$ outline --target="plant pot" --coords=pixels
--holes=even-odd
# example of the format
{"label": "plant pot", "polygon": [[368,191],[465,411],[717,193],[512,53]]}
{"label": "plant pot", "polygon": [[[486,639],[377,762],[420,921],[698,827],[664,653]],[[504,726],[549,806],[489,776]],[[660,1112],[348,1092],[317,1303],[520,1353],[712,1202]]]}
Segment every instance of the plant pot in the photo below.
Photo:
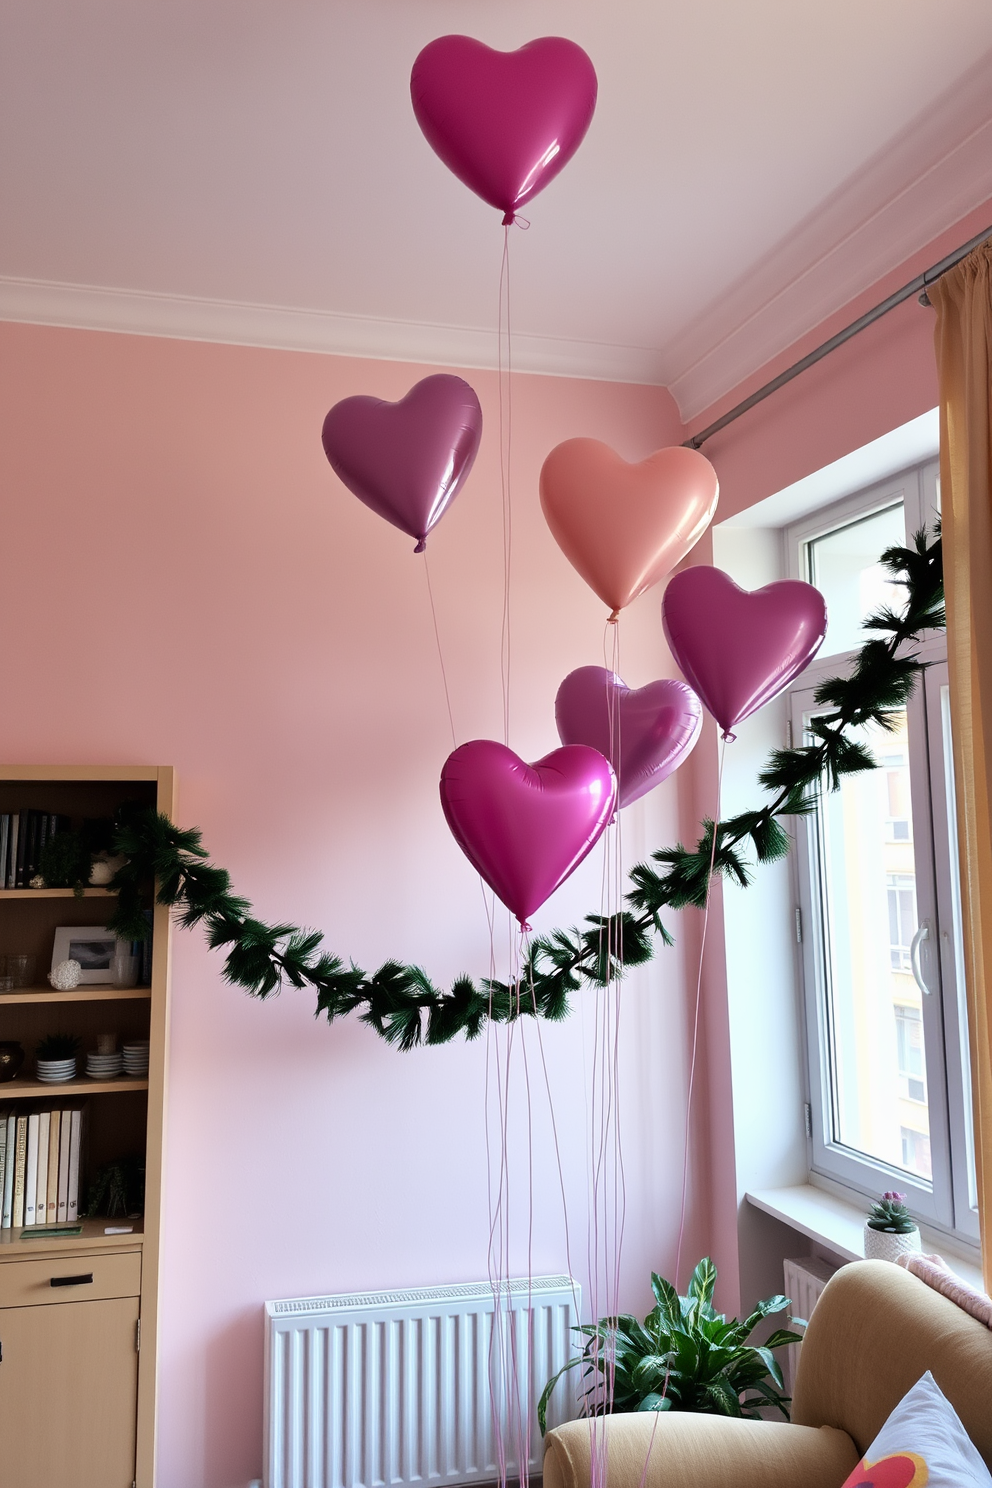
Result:
{"label": "plant pot", "polygon": [[921,1239],[919,1229],[915,1226],[911,1231],[900,1233],[875,1229],[866,1223],[864,1227],[864,1254],[866,1259],[880,1259],[894,1261],[902,1254],[909,1252],[918,1252],[921,1248]]}
{"label": "plant pot", "polygon": [[17,1075],[24,1061],[25,1053],[22,1045],[16,1041],[0,1041],[0,1083],[12,1081]]}

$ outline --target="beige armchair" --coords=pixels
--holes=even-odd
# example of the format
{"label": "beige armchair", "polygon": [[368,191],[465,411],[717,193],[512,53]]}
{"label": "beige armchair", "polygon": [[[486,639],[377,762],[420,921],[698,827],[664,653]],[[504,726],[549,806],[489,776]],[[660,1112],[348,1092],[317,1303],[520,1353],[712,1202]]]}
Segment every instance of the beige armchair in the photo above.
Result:
{"label": "beige armchair", "polygon": [[590,1488],[592,1455],[606,1458],[608,1488],[765,1488],[840,1488],[898,1401],[928,1368],[954,1407],[983,1458],[992,1468],[992,1331],[901,1268],[885,1261],[864,1261],[844,1266],[827,1285],[813,1313],[799,1359],[791,1423],[744,1421],[706,1415],[637,1413],[571,1422],[548,1433],[544,1466],[544,1488]]}

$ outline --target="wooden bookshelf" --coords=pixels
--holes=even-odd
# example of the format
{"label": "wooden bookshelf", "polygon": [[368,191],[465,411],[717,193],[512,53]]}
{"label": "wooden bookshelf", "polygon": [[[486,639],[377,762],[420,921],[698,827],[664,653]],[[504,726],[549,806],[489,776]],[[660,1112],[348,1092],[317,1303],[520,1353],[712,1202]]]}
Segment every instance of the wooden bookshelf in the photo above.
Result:
{"label": "wooden bookshelf", "polygon": [[[113,892],[100,886],[76,895],[73,890],[0,889],[0,956],[23,953],[36,957],[35,986],[0,993],[0,1039],[19,1040],[27,1058],[15,1080],[0,1084],[0,1109],[27,1101],[39,1110],[66,1098],[88,1100],[89,1140],[80,1207],[85,1207],[85,1182],[103,1162],[142,1153],[147,1177],[144,1217],[83,1219],[79,1235],[47,1234],[43,1227],[0,1229],[0,1338],[24,1339],[31,1359],[32,1317],[36,1316],[39,1342],[64,1314],[67,1345],[85,1295],[45,1294],[39,1307],[18,1308],[3,1300],[17,1294],[17,1277],[52,1262],[52,1270],[90,1272],[99,1264],[111,1278],[100,1299],[89,1305],[118,1318],[133,1290],[134,1267],[140,1268],[140,1295],[126,1306],[138,1308],[140,1335],[133,1414],[136,1488],[152,1488],[154,1474],[156,1372],[163,1133],[169,1003],[170,916],[167,909],[154,905],[151,986],[123,988],[97,984],[61,991],[46,985],[56,927],[104,926]],[[148,766],[96,767],[0,766],[0,813],[34,809],[69,816],[74,827],[86,819],[111,816],[119,805],[133,801],[175,817],[175,788],[172,768]],[[93,1079],[85,1074],[85,1055],[105,1032],[116,1033],[119,1045],[132,1038],[150,1041],[148,1078]],[[58,1031],[81,1038],[77,1078],[54,1085],[35,1079],[34,1048],[41,1038]],[[76,1476],[79,1449],[70,1444],[64,1481]],[[135,1379],[133,1343],[129,1366],[122,1358],[118,1379]],[[4,1368],[13,1380],[11,1350],[4,1346]],[[94,1334],[86,1348],[99,1351],[100,1337]],[[45,1379],[39,1376],[38,1395],[45,1399]],[[66,1429],[54,1418],[52,1432]],[[78,1368],[89,1367],[81,1354]]]}

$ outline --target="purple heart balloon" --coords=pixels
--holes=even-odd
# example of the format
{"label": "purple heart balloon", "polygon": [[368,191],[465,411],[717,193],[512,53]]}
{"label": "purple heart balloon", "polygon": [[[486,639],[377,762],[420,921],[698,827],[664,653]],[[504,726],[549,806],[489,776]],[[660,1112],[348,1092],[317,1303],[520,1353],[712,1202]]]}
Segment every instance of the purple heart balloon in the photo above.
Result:
{"label": "purple heart balloon", "polygon": [[796,580],[778,581],[752,592],[741,589],[724,571],[702,564],[681,571],[670,580],[661,605],[665,635],[677,664],[727,737],[734,726],[780,693],[804,668],[819,649],[827,629],[826,605],[820,592],[810,584]]}
{"label": "purple heart balloon", "polygon": [[440,793],[445,817],[458,845],[495,893],[528,930],[527,919],[574,870],[597,841],[614,813],[616,784],[610,763],[596,750],[580,745],[561,747],[531,765],[497,741],[475,740],[458,747],[448,758],[441,772]]}
{"label": "purple heart balloon", "polygon": [[695,745],[701,728],[702,708],[692,689],[675,679],[659,679],[639,689],[629,689],[618,675],[603,667],[590,665],[573,670],[561,683],[554,703],[558,734],[564,745],[586,744],[608,757],[617,777],[619,808],[631,804],[670,776]]}
{"label": "purple heart balloon", "polygon": [[591,122],[597,98],[597,76],[588,55],[575,42],[559,37],[542,37],[512,52],[500,52],[464,35],[445,35],[428,44],[417,57],[411,73],[411,95],[416,118],[430,145],[446,165],[471,190],[504,213],[504,225],[512,222],[515,213],[562,170],[577,150]]}
{"label": "purple heart balloon", "polygon": [[404,398],[395,403],[365,395],[347,398],[332,407],[323,422],[322,439],[325,455],[337,475],[353,494],[392,524],[417,540],[416,552],[423,551],[428,533],[445,513],[472,469],[481,439],[483,413],[476,393],[465,380],[450,374],[434,374],[415,384]]}

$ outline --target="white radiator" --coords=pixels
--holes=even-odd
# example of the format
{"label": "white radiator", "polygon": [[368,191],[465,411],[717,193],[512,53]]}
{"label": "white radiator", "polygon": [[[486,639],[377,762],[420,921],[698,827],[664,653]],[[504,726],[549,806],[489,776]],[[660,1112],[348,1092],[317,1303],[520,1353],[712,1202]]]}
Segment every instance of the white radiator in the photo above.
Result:
{"label": "white radiator", "polygon": [[[529,1469],[539,1471],[542,1452],[535,1405],[548,1378],[575,1354],[579,1286],[564,1276],[503,1282],[498,1327],[494,1329],[494,1297],[489,1283],[367,1294],[347,1294],[266,1303],[264,1488],[391,1488],[395,1485],[453,1485],[492,1482],[500,1473],[494,1427],[494,1401],[503,1432],[506,1475],[517,1476],[520,1422],[530,1404]],[[578,1368],[557,1387],[548,1414],[549,1426],[577,1415]]]}
{"label": "white radiator", "polygon": [[[808,1322],[815,1304],[827,1283],[839,1267],[816,1256],[784,1260],[784,1293],[792,1300],[788,1312],[789,1319],[799,1318]],[[793,1344],[788,1347],[784,1372],[787,1390],[790,1394],[794,1385],[801,1344]]]}

